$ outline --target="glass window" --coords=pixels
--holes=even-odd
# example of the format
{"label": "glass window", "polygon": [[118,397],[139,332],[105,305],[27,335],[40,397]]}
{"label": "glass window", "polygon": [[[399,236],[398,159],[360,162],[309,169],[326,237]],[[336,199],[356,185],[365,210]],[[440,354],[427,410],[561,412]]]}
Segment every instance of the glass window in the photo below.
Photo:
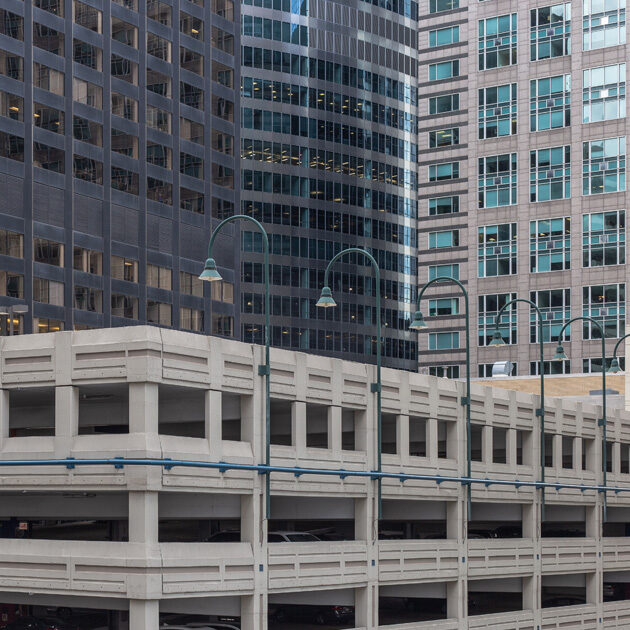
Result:
{"label": "glass window", "polygon": [[111,54],[111,76],[135,85],[137,85],[138,72],[138,66],[135,62],[115,54]]}
{"label": "glass window", "polygon": [[455,315],[459,314],[459,298],[439,298],[429,300],[429,310],[428,308],[429,317],[445,316],[450,315]]}
{"label": "glass window", "polygon": [[211,11],[224,19],[231,21],[234,21],[234,4],[233,0],[211,0]]}
{"label": "glass window", "polygon": [[167,4],[158,0],[147,0],[147,17],[148,17],[165,26],[171,26],[172,16],[172,8]]}
{"label": "glass window", "polygon": [[9,256],[19,258],[23,258],[23,240],[24,238],[22,234],[14,232],[8,230],[0,229],[0,255]]}
{"label": "glass window", "polygon": [[429,265],[429,280],[439,277],[451,277],[459,280],[459,264],[447,264],[445,265]]}
{"label": "glass window", "polygon": [[204,214],[204,197],[203,193],[182,187],[180,187],[180,206],[182,209],[200,214]]}
{"label": "glass window", "polygon": [[428,350],[436,350],[455,349],[459,348],[459,332],[440,332],[438,333],[429,333],[429,339]]}
{"label": "glass window", "polygon": [[138,261],[132,259],[111,255],[111,272],[112,278],[129,282],[138,283]]}
{"label": "glass window", "polygon": [[172,270],[169,268],[151,264],[147,264],[146,281],[147,286],[168,290],[172,290]]}
{"label": "glass window", "polygon": [[78,155],[74,155],[73,160],[73,176],[77,178],[93,184],[102,185],[103,183],[103,166],[102,162],[93,159]]}
{"label": "glass window", "polygon": [[513,205],[517,203],[517,153],[512,153],[478,158],[478,205],[479,209]]}
{"label": "glass window", "polygon": [[[583,286],[583,306],[582,315],[596,320],[603,327],[605,338],[617,338],[623,335],[625,330],[625,284],[608,284],[604,285]],[[589,321],[583,321],[583,339],[601,339],[600,329]]]}
{"label": "glass window", "polygon": [[172,152],[170,147],[148,140],[147,139],[146,148],[146,160],[148,163],[167,169],[172,169]]}
{"label": "glass window", "polygon": [[102,12],[95,8],[78,0],[74,0],[73,6],[74,8],[74,22],[83,27],[98,33],[102,33]]}
{"label": "glass window", "polygon": [[65,119],[63,111],[34,102],[33,105],[34,126],[56,133],[64,134],[64,123]]}
{"label": "glass window", "polygon": [[571,74],[543,78],[530,81],[530,131],[539,131],[570,126],[570,100]]}
{"label": "glass window", "polygon": [[64,244],[38,237],[34,237],[33,242],[33,261],[59,267],[64,267]]}
{"label": "glass window", "polygon": [[562,199],[570,197],[570,173],[571,169],[570,146],[548,148],[530,152],[530,202],[539,202]]}
{"label": "glass window", "polygon": [[[571,319],[571,289],[558,289],[535,291],[530,292],[530,300],[536,304],[542,313],[543,317],[543,342],[558,342],[560,331],[566,322]],[[535,310],[530,307],[530,343],[539,343],[539,320]],[[567,326],[563,334],[563,340],[570,341],[571,337],[571,327]]]}
{"label": "glass window", "polygon": [[166,75],[155,70],[147,68],[146,74],[147,90],[160,95],[166,98],[171,98],[171,79]]}
{"label": "glass window", "polygon": [[36,277],[33,277],[33,300],[37,302],[60,306],[64,306],[64,283]]}
{"label": "glass window", "polygon": [[171,42],[148,31],[147,36],[147,53],[158,58],[171,63]]}
{"label": "glass window", "polygon": [[33,141],[33,165],[43,169],[59,173],[65,173],[65,151],[39,142]]}
{"label": "glass window", "polygon": [[460,366],[456,365],[442,365],[438,366],[428,366],[428,375],[444,378],[456,379],[460,378]]}
{"label": "glass window", "polygon": [[168,205],[172,205],[173,201],[172,196],[172,184],[151,177],[147,177],[147,199]]}
{"label": "glass window", "polygon": [[138,298],[122,294],[112,293],[111,298],[111,313],[113,317],[121,317],[138,320]]}
{"label": "glass window", "polygon": [[194,73],[200,76],[204,76],[204,59],[202,55],[180,45],[180,67]]}
{"label": "glass window", "polygon": [[612,46],[626,44],[625,4],[625,0],[583,0],[583,50],[587,51]]}
{"label": "glass window", "polygon": [[437,114],[446,113],[459,110],[459,94],[451,94],[434,97],[429,98],[429,114],[433,115]]}
{"label": "glass window", "polygon": [[180,14],[180,32],[195,39],[199,40],[203,39],[203,20],[181,11]]}
{"label": "glass window", "polygon": [[620,118],[624,118],[626,114],[625,91],[626,63],[621,63],[607,66],[592,68],[583,71],[583,122],[587,123]]}
{"label": "glass window", "polygon": [[429,249],[433,249],[458,246],[459,244],[459,230],[447,230],[449,231],[434,232],[430,232],[428,236],[428,241]]}
{"label": "glass window", "polygon": [[440,181],[459,178],[459,162],[452,162],[448,163],[429,165],[429,181]]}
{"label": "glass window", "polygon": [[20,41],[24,41],[24,18],[20,15],[11,12],[6,9],[0,8],[0,34]]}
{"label": "glass window", "polygon": [[98,146],[102,146],[102,136],[103,132],[102,125],[87,119],[73,115],[73,137],[77,140]]}
{"label": "glass window", "polygon": [[[509,302],[517,298],[517,293],[503,293],[499,294],[478,295],[478,346],[488,346],[492,340],[496,328],[496,317],[499,311]],[[517,343],[517,303],[513,303],[502,312],[499,325],[499,330],[505,344],[513,344]]]}
{"label": "glass window", "polygon": [[98,275],[102,275],[102,254],[101,252],[77,246],[73,246],[73,269],[79,271]]}
{"label": "glass window", "polygon": [[571,227],[571,217],[560,217],[558,218],[530,221],[530,272],[537,273],[570,269]]}
{"label": "glass window", "polygon": [[517,223],[508,223],[507,224],[487,225],[478,228],[478,278],[517,274]]}
{"label": "glass window", "polygon": [[170,134],[171,132],[171,114],[167,110],[163,110],[155,106],[147,105],[146,117],[147,125],[151,128]]}
{"label": "glass window", "polygon": [[23,81],[24,69],[24,60],[22,56],[8,52],[4,50],[0,50],[0,75],[10,78],[17,81]]}
{"label": "glass window", "polygon": [[74,38],[73,45],[73,60],[78,63],[98,71],[102,71],[102,50],[95,46]]}
{"label": "glass window", "polygon": [[184,307],[180,307],[180,328],[196,332],[203,332],[204,313],[202,310],[198,309]]}
{"label": "glass window", "polygon": [[234,36],[230,33],[216,26],[212,26],[211,33],[211,43],[212,47],[216,48],[228,54],[233,55],[234,53]]}
{"label": "glass window", "polygon": [[234,137],[229,134],[223,133],[213,129],[211,135],[212,145],[212,149],[219,152],[224,153],[228,155],[233,155],[233,151]]}
{"label": "glass window", "polygon": [[64,80],[65,76],[63,72],[58,71],[36,62],[33,62],[33,75],[34,87],[49,91],[54,94],[64,96]]}
{"label": "glass window", "polygon": [[532,9],[530,13],[531,26],[530,39],[530,60],[534,61],[562,56],[571,54],[571,3],[566,3]]}
{"label": "glass window", "polygon": [[65,37],[63,33],[47,26],[34,22],[33,25],[33,45],[37,47],[57,55],[63,56],[65,54],[64,49],[64,45]]}
{"label": "glass window", "polygon": [[113,114],[131,121],[137,122],[138,118],[138,104],[137,100],[127,96],[113,92],[111,93],[112,106],[112,114]]}
{"label": "glass window", "polygon": [[479,139],[483,139],[501,137],[516,134],[517,128],[517,83],[487,87],[478,90]]}
{"label": "glass window", "polygon": [[583,143],[583,195],[590,195],[624,191],[625,187],[625,137],[618,137],[591,141]]}
{"label": "glass window", "polygon": [[212,96],[212,115],[227,121],[232,123],[234,119],[234,103],[228,99],[218,96],[213,93]]}
{"label": "glass window", "polygon": [[456,26],[429,31],[429,47],[436,47],[455,43],[459,42],[459,26]]}
{"label": "glass window", "polygon": [[459,0],[429,0],[429,13],[436,13],[446,11],[448,11],[459,8]]}
{"label": "glass window", "polygon": [[594,267],[625,264],[625,210],[614,210],[610,211],[583,215],[583,267]]}
{"label": "glass window", "polygon": [[233,78],[234,72],[233,68],[228,67],[221,63],[213,60],[211,72],[211,76],[212,80],[228,88],[233,88]]}
{"label": "glass window", "polygon": [[479,70],[484,70],[508,66],[517,63],[517,14],[515,13],[479,20],[478,24],[479,32]]}
{"label": "glass window", "polygon": [[74,301],[73,306],[75,309],[98,313],[102,312],[102,291],[97,289],[75,285],[74,290]]}
{"label": "glass window", "polygon": [[180,172],[188,176],[198,178],[203,178],[203,158],[183,152],[180,152]]}
{"label": "glass window", "polygon": [[172,326],[172,305],[152,300],[147,300],[147,322],[158,325],[168,326]]}
{"label": "glass window", "polygon": [[79,103],[100,109],[102,109],[102,88],[92,83],[73,77],[73,100]]}
{"label": "glass window", "polygon": [[138,30],[135,26],[116,17],[111,17],[111,35],[112,39],[122,43],[133,48],[137,48],[138,44]]}
{"label": "glass window", "polygon": [[451,78],[459,77],[459,60],[454,60],[452,61],[442,62],[429,65],[429,81],[436,81]]}
{"label": "glass window", "polygon": [[184,82],[180,82],[180,102],[186,105],[200,110],[204,110],[203,97],[204,93],[202,89],[191,85]]}
{"label": "glass window", "polygon": [[437,148],[451,146],[459,144],[459,128],[451,128],[449,129],[444,129],[429,132],[429,148]]}
{"label": "glass window", "polygon": [[116,190],[134,195],[139,195],[139,174],[119,167],[111,166],[111,187]]}
{"label": "glass window", "polygon": [[435,215],[455,213],[459,212],[459,196],[449,196],[447,197],[432,198],[428,200],[429,211],[429,215]]}
{"label": "glass window", "polygon": [[49,12],[60,17],[64,17],[64,0],[34,0],[33,5],[36,7]]}
{"label": "glass window", "polygon": [[111,150],[131,158],[138,159],[138,138],[134,135],[117,129],[113,127],[111,129]]}
{"label": "glass window", "polygon": [[[203,297],[203,288],[204,282],[200,280],[197,274],[192,274],[184,271],[180,271],[180,292],[185,294],[192,295],[199,297]],[[211,284],[217,284],[216,282]]]}

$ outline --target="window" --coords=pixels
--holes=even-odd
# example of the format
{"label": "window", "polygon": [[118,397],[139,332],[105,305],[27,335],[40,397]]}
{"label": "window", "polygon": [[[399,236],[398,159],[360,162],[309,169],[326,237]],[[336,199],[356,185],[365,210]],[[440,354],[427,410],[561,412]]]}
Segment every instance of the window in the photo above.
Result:
{"label": "window", "polygon": [[73,47],[73,60],[80,64],[98,71],[102,71],[102,50],[95,46],[74,38]]}
{"label": "window", "polygon": [[234,321],[232,316],[216,314],[212,313],[212,334],[224,336],[229,337],[233,336]]}
{"label": "window", "polygon": [[459,8],[459,0],[429,0],[429,13],[436,13],[446,11],[448,11]]}
{"label": "window", "polygon": [[23,236],[22,234],[2,229],[0,229],[0,255],[9,256],[19,258],[23,258]]}
{"label": "window", "polygon": [[571,54],[571,3],[565,3],[530,10],[531,23],[530,46],[530,60],[534,61],[562,56]]}
{"label": "window", "polygon": [[570,151],[570,145],[563,146],[530,151],[530,202],[538,202],[570,198],[570,174],[571,170]]}
{"label": "window", "polygon": [[444,265],[429,265],[428,279],[431,280],[438,277],[451,277],[459,280],[459,264],[448,264]]}
{"label": "window", "polygon": [[222,29],[212,25],[211,34],[211,43],[212,47],[231,55],[234,55],[234,36],[230,33]]}
{"label": "window", "polygon": [[113,151],[134,159],[138,157],[138,138],[131,134],[119,130],[112,127],[111,130],[111,150]]}
{"label": "window", "polygon": [[77,140],[98,146],[102,146],[102,126],[95,122],[77,116],[73,116],[73,137]]}
{"label": "window", "polygon": [[172,325],[172,305],[152,300],[147,300],[147,322],[152,323],[157,325],[170,326]]}
{"label": "window", "polygon": [[33,277],[33,300],[42,303],[60,306],[64,306],[64,283],[36,277]]}
{"label": "window", "polygon": [[625,118],[626,113],[625,94],[626,63],[620,63],[601,67],[591,68],[583,71],[583,122],[587,123],[620,118]]}
{"label": "window", "polygon": [[429,98],[429,114],[433,115],[438,114],[446,113],[459,110],[459,93],[455,93],[451,94],[434,97]]}
{"label": "window", "polygon": [[147,286],[168,290],[172,290],[172,270],[169,268],[151,264],[147,264],[146,282]]}
{"label": "window", "polygon": [[64,323],[63,321],[47,318],[33,317],[33,333],[43,333],[56,332],[64,330]]}
{"label": "window", "polygon": [[[478,378],[492,378],[492,371],[495,363],[479,363],[478,366]],[[510,376],[517,376],[517,363],[510,362],[512,366]]]}
{"label": "window", "polygon": [[33,5],[41,9],[49,12],[60,17],[64,17],[64,4],[63,0],[34,0]]}
{"label": "window", "polygon": [[147,68],[146,74],[147,90],[160,95],[166,98],[171,98],[171,81],[168,76],[157,71]]}
{"label": "window", "polygon": [[[582,315],[593,318],[601,324],[606,338],[618,338],[624,334],[625,324],[625,284],[609,284],[605,285],[583,286],[583,308]],[[594,339],[602,339],[599,329],[588,321],[583,321],[583,339],[587,340]]]}
{"label": "window", "polygon": [[77,246],[74,246],[73,251],[73,270],[99,275],[102,275],[102,253],[98,251],[92,250]]}
{"label": "window", "polygon": [[75,309],[93,312],[102,312],[102,291],[97,289],[75,285],[74,290],[74,303],[73,305]]}
{"label": "window", "polygon": [[203,178],[203,158],[183,152],[180,152],[180,173],[184,174],[191,177],[199,178]]}
{"label": "window", "polygon": [[137,86],[138,66],[135,62],[128,59],[112,53],[111,58],[111,76],[132,84]]}
{"label": "window", "polygon": [[433,317],[453,315],[459,314],[459,298],[439,298],[437,299],[430,299],[429,304],[428,313],[429,317]]}
{"label": "window", "polygon": [[203,39],[203,20],[181,11],[180,14],[180,32],[192,38],[199,40]]}
{"label": "window", "polygon": [[478,278],[517,274],[517,223],[512,223],[484,226],[478,228]]}
{"label": "window", "polygon": [[23,299],[24,295],[24,275],[5,271],[0,271],[0,295],[14,298]]}
{"label": "window", "polygon": [[151,128],[170,134],[171,132],[171,114],[167,111],[151,105],[147,105],[146,117],[147,125]]}
{"label": "window", "polygon": [[216,185],[232,189],[234,188],[234,171],[232,168],[213,162],[211,165],[211,181]]}
{"label": "window", "polygon": [[[601,354],[599,357],[587,358],[582,359],[582,373],[601,373],[602,369],[601,367],[602,363]],[[605,366],[607,371],[611,366],[612,360],[612,356],[610,357],[605,357]],[[619,364],[621,368],[625,370],[625,357],[618,357]]]}
{"label": "window", "polygon": [[436,350],[455,349],[459,348],[459,332],[440,332],[438,333],[429,333],[429,339],[428,350]]}
{"label": "window", "polygon": [[180,134],[181,138],[204,146],[204,128],[203,124],[181,117],[180,120]]}
{"label": "window", "polygon": [[501,137],[516,134],[517,128],[517,83],[482,88],[478,90],[479,139],[483,139]]}
{"label": "window", "polygon": [[111,314],[115,317],[121,317],[131,319],[138,319],[138,298],[122,294],[112,293],[111,298]]}
{"label": "window", "polygon": [[33,62],[33,75],[34,87],[40,88],[61,96],[65,95],[64,86],[64,80],[65,76],[63,72],[60,72],[36,62]]}
{"label": "window", "polygon": [[73,162],[73,176],[78,179],[80,179],[90,183],[101,185],[103,184],[103,166],[102,162],[92,159],[77,155],[74,155]]}
{"label": "window", "polygon": [[87,29],[98,33],[102,33],[102,12],[95,8],[78,0],[74,0],[74,22],[79,25]]}
{"label": "window", "polygon": [[147,177],[147,199],[168,205],[172,205],[173,202],[172,197],[172,184],[151,177]]}
{"label": "window", "polygon": [[204,214],[204,197],[203,193],[182,187],[180,187],[180,205],[181,209],[200,214]]}
{"label": "window", "polygon": [[64,44],[65,38],[63,33],[42,24],[34,22],[33,25],[33,45],[37,47],[57,55],[62,56],[64,55]]}
{"label": "window", "polygon": [[517,153],[490,156],[478,158],[478,205],[479,209],[512,205],[517,203]]}
{"label": "window", "polygon": [[[478,295],[478,346],[488,346],[492,340],[496,327],[496,316],[501,308],[502,308],[509,302],[517,298],[517,293],[503,293],[499,294]],[[503,339],[506,344],[513,344],[517,343],[517,303],[513,303],[508,308],[503,311],[500,319],[499,330]]]}
{"label": "window", "polygon": [[33,165],[40,168],[51,171],[63,174],[65,171],[65,151],[39,142],[33,142]]}
{"label": "window", "polygon": [[203,332],[204,313],[202,310],[198,309],[184,307],[180,307],[180,328],[196,332]]}
{"label": "window", "polygon": [[203,110],[203,91],[202,89],[188,84],[184,82],[180,82],[180,102],[196,109]]}
{"label": "window", "polygon": [[171,42],[148,31],[147,36],[147,53],[165,61],[170,62],[171,60]]}
{"label": "window", "polygon": [[460,178],[459,177],[459,162],[452,162],[448,163],[429,165],[429,181],[440,181]]}
{"label": "window", "polygon": [[219,152],[224,153],[227,155],[233,155],[233,151],[234,137],[229,134],[223,133],[213,129],[211,135],[212,149]]}
{"label": "window", "polygon": [[438,148],[451,146],[459,144],[459,128],[451,128],[442,130],[430,131],[429,134],[429,148]]}
{"label": "window", "polygon": [[116,190],[130,194],[137,195],[139,194],[139,174],[119,167],[111,166],[111,187]]}
{"label": "window", "polygon": [[33,261],[59,267],[64,267],[64,245],[44,238],[34,237],[33,242]]}
{"label": "window", "polygon": [[428,200],[429,214],[431,216],[435,215],[455,213],[459,212],[459,196],[449,196],[447,197],[432,198]]}
{"label": "window", "polygon": [[583,50],[588,51],[626,43],[625,4],[625,0],[583,0]]}
{"label": "window", "polygon": [[444,365],[442,366],[429,366],[427,369],[429,375],[443,378],[458,379],[460,376],[460,366],[456,365]]}
{"label": "window", "polygon": [[165,26],[171,26],[171,17],[172,11],[169,5],[158,0],[147,0],[147,17],[148,17]]}
{"label": "window", "polygon": [[228,99],[212,94],[212,115],[227,121],[232,123],[234,119],[234,103]]}
{"label": "window", "polygon": [[[570,360],[563,360],[561,361],[553,360],[551,361],[543,361],[543,366],[544,374],[547,375],[568,374],[571,372],[570,365]],[[530,364],[530,376],[540,376],[540,365],[539,361],[532,361]]]}
{"label": "window", "polygon": [[112,114],[113,114],[131,121],[137,122],[138,118],[138,101],[130,97],[118,93],[112,92],[111,96],[112,104]]}
{"label": "window", "polygon": [[24,138],[3,132],[0,132],[0,157],[3,157],[24,163]]}
{"label": "window", "polygon": [[583,267],[594,267],[625,264],[625,210],[615,210],[606,212],[587,214],[583,215]]}
{"label": "window", "polygon": [[571,74],[543,78],[530,81],[530,131],[540,131],[570,126],[570,102]]}
{"label": "window", "polygon": [[232,21],[234,20],[234,4],[233,0],[211,0],[211,11],[221,17],[227,20]]}
{"label": "window", "polygon": [[217,61],[213,60],[211,71],[211,76],[212,80],[228,88],[233,88],[233,78],[234,70],[228,66],[226,66]]}
{"label": "window", "polygon": [[[558,289],[535,291],[530,292],[530,300],[538,306],[543,316],[543,342],[558,342],[560,331],[564,324],[571,319],[571,289]],[[539,343],[539,323],[536,311],[530,307],[530,343]],[[563,334],[563,340],[569,341],[571,337],[571,327],[567,326]]]}
{"label": "window", "polygon": [[24,18],[17,14],[11,12],[5,9],[0,9],[0,34],[20,41],[24,41]]}
{"label": "window", "polygon": [[112,255],[111,258],[111,274],[112,278],[129,282],[138,283],[138,262],[135,260]]}
{"label": "window", "polygon": [[437,81],[451,78],[459,77],[459,60],[454,60],[452,61],[442,62],[429,65],[429,81]]}
{"label": "window", "polygon": [[530,221],[530,272],[537,273],[570,269],[571,227],[571,217],[558,218]]}
{"label": "window", "polygon": [[233,304],[234,290],[234,286],[232,283],[225,281],[211,283],[211,300],[231,304]]}
{"label": "window", "polygon": [[460,41],[459,36],[459,26],[456,26],[429,31],[429,47],[436,47],[456,43]]}
{"label": "window", "polygon": [[479,20],[479,70],[484,70],[508,66],[516,63],[517,47],[517,15],[516,13]]}
{"label": "window", "polygon": [[590,195],[624,191],[625,187],[625,137],[620,137],[583,142],[583,195]]}
{"label": "window", "polygon": [[102,109],[102,88],[92,83],[73,77],[73,100],[79,103],[100,109]]}
{"label": "window", "polygon": [[459,230],[448,230],[450,231],[430,232],[428,240],[429,249],[433,249],[449,247],[454,247],[459,245]]}
{"label": "window", "polygon": [[200,280],[197,274],[192,274],[184,271],[180,271],[180,292],[185,294],[192,295],[199,297],[203,297],[203,288],[204,282]]}
{"label": "window", "polygon": [[[24,59],[20,56],[4,50],[0,50],[0,75],[5,76],[17,81],[23,81],[24,69]],[[36,74],[33,79],[36,80]]]}
{"label": "window", "polygon": [[111,17],[111,38],[114,40],[122,43],[133,48],[137,48],[138,40],[138,31],[135,26],[116,17]]}
{"label": "window", "polygon": [[202,77],[204,73],[203,62],[203,56],[180,45],[180,67],[196,74]]}
{"label": "window", "polygon": [[147,141],[146,148],[146,161],[156,166],[167,169],[172,169],[172,153],[170,148],[161,144],[155,143],[151,141]]}
{"label": "window", "polygon": [[34,102],[33,105],[34,126],[56,133],[64,134],[65,120],[63,111]]}

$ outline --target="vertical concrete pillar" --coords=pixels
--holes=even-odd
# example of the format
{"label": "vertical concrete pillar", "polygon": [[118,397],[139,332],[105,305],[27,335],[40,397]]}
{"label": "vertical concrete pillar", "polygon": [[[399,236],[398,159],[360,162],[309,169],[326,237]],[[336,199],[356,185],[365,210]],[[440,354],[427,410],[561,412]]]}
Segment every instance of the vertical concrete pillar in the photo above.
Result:
{"label": "vertical concrete pillar", "polygon": [[510,428],[507,430],[506,443],[506,461],[509,466],[513,469],[517,464],[517,432],[515,428]]}
{"label": "vertical concrete pillar", "polygon": [[447,538],[450,539],[462,542],[464,537],[464,518],[466,509],[466,504],[459,500],[455,501],[446,501],[446,516]]}
{"label": "vertical concrete pillar", "polygon": [[620,474],[621,470],[620,464],[621,458],[621,444],[618,442],[613,442],[612,449],[612,472],[615,474]]}
{"label": "vertical concrete pillar", "polygon": [[586,585],[586,604],[594,604],[598,603],[599,599],[599,581],[597,578],[598,575],[596,571],[585,575]]}
{"label": "vertical concrete pillar", "polygon": [[129,433],[158,433],[159,419],[159,388],[157,383],[143,382],[129,384]]}
{"label": "vertical concrete pillar", "polygon": [[401,462],[408,462],[409,458],[409,415],[397,415],[396,420],[396,429],[397,451]]}
{"label": "vertical concrete pillar", "polygon": [[129,604],[129,620],[130,630],[158,630],[159,626],[159,600],[148,600],[130,599]]}
{"label": "vertical concrete pillar", "polygon": [[536,581],[534,576],[522,577],[522,605],[524,610],[533,610],[539,608],[539,604],[538,599],[539,595],[538,590],[536,587]]}
{"label": "vertical concrete pillar", "polygon": [[596,539],[600,537],[600,512],[599,505],[587,505],[585,508],[585,534],[587,538],[594,538]]}
{"label": "vertical concrete pillar", "polygon": [[354,498],[354,513],[355,535],[356,540],[370,541],[374,539],[378,540],[378,532],[373,532],[374,525],[371,507],[372,501],[371,497]]}
{"label": "vertical concrete pillar", "polygon": [[129,542],[153,544],[158,542],[158,492],[133,491],[128,492],[129,520]]}
{"label": "vertical concrete pillar", "polygon": [[447,618],[450,619],[464,619],[467,615],[467,603],[466,584],[464,580],[446,582]]}
{"label": "vertical concrete pillar", "polygon": [[79,397],[78,388],[71,386],[59,386],[55,388],[55,453],[57,457],[68,457],[71,453],[74,439],[78,434],[79,412]]}
{"label": "vertical concrete pillar", "polygon": [[558,470],[562,470],[563,460],[562,435],[556,434],[553,437],[553,467]]}
{"label": "vertical concrete pillar", "polygon": [[427,458],[432,461],[436,461],[438,458],[438,422],[436,418],[429,418],[427,421],[426,430],[427,452]]}
{"label": "vertical concrete pillar", "polygon": [[579,471],[582,469],[582,463],[583,441],[578,437],[573,438],[573,469]]}
{"label": "vertical concrete pillar", "polygon": [[304,455],[306,447],[306,402],[295,401],[291,403],[291,421],[292,443],[296,450],[296,454],[300,455]]}
{"label": "vertical concrete pillar", "polygon": [[522,521],[522,534],[523,538],[533,539],[537,538],[536,505],[532,503],[522,504],[522,513],[521,517]]}
{"label": "vertical concrete pillar", "polygon": [[267,599],[267,594],[263,592],[259,592],[252,595],[241,597],[241,624],[240,626],[241,630],[267,630],[267,610],[268,606]]}
{"label": "vertical concrete pillar", "polygon": [[377,586],[373,584],[369,584],[365,587],[355,589],[355,626],[370,630],[378,628],[378,597]]}
{"label": "vertical concrete pillar", "polygon": [[328,445],[333,454],[333,459],[340,459],[342,450],[342,407],[333,405],[328,407],[327,414]]}
{"label": "vertical concrete pillar", "polygon": [[222,392],[215,390],[207,390],[205,393],[205,414],[205,434],[209,444],[210,458],[211,461],[219,461],[221,457],[222,423]]}
{"label": "vertical concrete pillar", "polygon": [[5,389],[0,389],[0,450],[4,445],[5,440],[9,437],[10,417],[10,391]]}
{"label": "vertical concrete pillar", "polygon": [[487,465],[492,464],[493,439],[492,430],[492,426],[488,425],[482,426],[482,461]]}

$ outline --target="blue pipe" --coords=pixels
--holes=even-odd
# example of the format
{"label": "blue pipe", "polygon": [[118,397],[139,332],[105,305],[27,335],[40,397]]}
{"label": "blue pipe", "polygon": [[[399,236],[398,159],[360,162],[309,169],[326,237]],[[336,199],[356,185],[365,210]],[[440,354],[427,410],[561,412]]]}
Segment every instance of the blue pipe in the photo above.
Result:
{"label": "blue pipe", "polygon": [[140,459],[116,457],[97,459],[77,459],[73,458],[32,460],[0,460],[0,467],[41,466],[64,466],[68,469],[73,469],[77,466],[113,465],[115,469],[121,469],[128,465],[163,467],[167,470],[178,467],[218,469],[222,473],[231,470],[240,470],[255,471],[262,475],[274,472],[293,474],[297,477],[306,474],[346,477],[354,477],[376,479],[397,479],[401,481],[413,480],[441,482],[453,482],[469,486],[473,484],[493,485],[523,487],[560,489],[575,489],[583,492],[589,490],[600,492],[612,491],[616,493],[630,492],[630,487],[620,487],[600,485],[570,484],[536,481],[505,480],[499,479],[462,477],[400,473],[376,471],[354,471],[343,469],[327,469],[218,462],[208,462],[191,460],[155,459]]}

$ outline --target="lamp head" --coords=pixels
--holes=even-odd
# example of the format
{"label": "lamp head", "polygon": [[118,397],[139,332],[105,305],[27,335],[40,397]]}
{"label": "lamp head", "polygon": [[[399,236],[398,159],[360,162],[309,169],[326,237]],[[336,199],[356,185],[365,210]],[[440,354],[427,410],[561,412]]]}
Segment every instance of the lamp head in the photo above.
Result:
{"label": "lamp head", "polygon": [[338,306],[333,298],[331,290],[328,286],[324,286],[321,292],[320,297],[316,304],[317,307],[328,308]]}
{"label": "lamp head", "polygon": [[21,314],[26,313],[30,310],[27,304],[17,304],[12,306],[12,309],[13,313],[17,314]]}
{"label": "lamp head", "polygon": [[199,277],[200,280],[212,282],[222,280],[222,276],[220,274],[217,269],[215,260],[212,258],[208,258],[205,263],[204,268],[202,272]]}
{"label": "lamp head", "polygon": [[497,347],[506,345],[503,339],[499,330],[498,329],[494,331],[491,342],[489,344],[490,347]]}
{"label": "lamp head", "polygon": [[565,360],[569,359],[568,358],[561,344],[559,344],[556,349],[556,351],[553,357],[553,360],[558,361]]}
{"label": "lamp head", "polygon": [[622,371],[619,364],[617,357],[614,357],[611,363],[611,364],[610,368],[606,371],[609,373],[615,374],[620,372]]}
{"label": "lamp head", "polygon": [[422,312],[418,310],[415,313],[412,321],[409,326],[409,330],[419,330],[423,329],[428,328],[428,326],[424,319]]}

